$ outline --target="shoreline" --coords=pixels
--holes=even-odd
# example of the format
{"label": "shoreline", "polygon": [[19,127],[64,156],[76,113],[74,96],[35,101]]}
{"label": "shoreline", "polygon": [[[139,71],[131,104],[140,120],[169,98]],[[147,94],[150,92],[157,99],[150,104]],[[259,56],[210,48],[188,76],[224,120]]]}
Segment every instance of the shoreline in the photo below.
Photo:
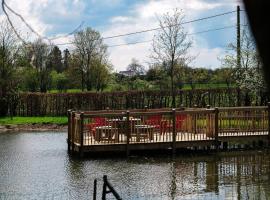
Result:
{"label": "shoreline", "polygon": [[42,132],[49,131],[67,131],[67,125],[51,124],[19,124],[17,125],[0,125],[0,133],[14,132],[23,131],[38,131]]}

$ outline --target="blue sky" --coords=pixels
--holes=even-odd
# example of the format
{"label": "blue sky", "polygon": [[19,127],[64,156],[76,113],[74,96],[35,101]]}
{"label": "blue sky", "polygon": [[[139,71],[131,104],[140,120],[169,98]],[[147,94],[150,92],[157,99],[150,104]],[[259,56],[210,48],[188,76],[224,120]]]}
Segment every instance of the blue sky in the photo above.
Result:
{"label": "blue sky", "polygon": [[[182,9],[185,14],[186,21],[230,11],[236,10],[236,5],[240,3],[236,0],[217,0],[215,1],[209,0],[114,0],[17,0],[6,0],[6,3],[23,16],[38,32],[44,36],[55,36],[64,35],[74,30],[84,20],[83,28],[89,26],[101,32],[103,37],[158,27],[158,17],[167,12],[172,12],[174,8]],[[190,51],[191,56],[195,54],[196,58],[190,65],[197,67],[213,68],[220,67],[220,61],[216,58],[224,56],[227,43],[235,41],[235,28],[231,28],[218,31],[200,34],[192,35],[193,45]],[[109,58],[116,71],[124,70],[133,57],[144,65],[150,61],[151,47],[151,43],[143,43],[143,44],[115,47],[109,48]],[[192,33],[236,24],[236,13],[186,25],[185,26],[187,32]],[[140,41],[151,40],[156,32],[147,32],[147,33],[124,37],[111,39],[103,41],[108,45],[121,44]],[[17,29],[24,33],[29,32],[15,16],[12,17]],[[58,39],[55,43],[71,42],[72,37]],[[72,50],[72,45],[67,45],[60,48],[68,48]],[[1,10],[0,15],[0,20],[5,19]],[[31,35],[30,38],[35,36]]]}

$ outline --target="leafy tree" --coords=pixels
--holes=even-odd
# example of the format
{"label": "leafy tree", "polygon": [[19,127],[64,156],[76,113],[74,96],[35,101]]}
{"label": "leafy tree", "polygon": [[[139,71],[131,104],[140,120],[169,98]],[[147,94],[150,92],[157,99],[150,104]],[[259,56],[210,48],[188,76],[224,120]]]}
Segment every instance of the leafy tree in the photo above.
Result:
{"label": "leafy tree", "polygon": [[103,41],[99,32],[92,29],[88,27],[85,30],[77,32],[74,36],[75,53],[78,55],[80,65],[81,83],[81,87],[83,91],[85,87],[85,85],[87,90],[91,90],[94,85],[95,84],[91,81],[93,80],[92,73],[94,66],[98,62],[102,65],[107,63],[107,47],[103,42]]}
{"label": "leafy tree", "polygon": [[47,67],[52,70],[56,70],[59,73],[63,72],[62,55],[61,51],[58,46],[54,46],[51,52],[50,51]]}
{"label": "leafy tree", "polygon": [[161,30],[154,38],[152,48],[153,46],[153,53],[151,56],[155,62],[162,64],[168,73],[170,78],[172,98],[172,107],[176,107],[175,100],[175,68],[176,64],[183,66],[187,64],[192,58],[188,55],[188,51],[190,48],[192,43],[187,37],[187,33],[184,29],[182,24],[184,20],[184,16],[182,12],[176,9],[172,15],[168,13],[164,15],[159,19],[159,23]]}
{"label": "leafy tree", "polygon": [[18,82],[15,76],[17,54],[19,49],[17,40],[15,35],[8,23],[4,21],[5,22],[0,22],[0,116],[4,116],[7,115],[7,114],[10,109],[10,114],[12,114],[14,105],[15,102],[13,100],[17,93],[17,88]]}
{"label": "leafy tree", "polygon": [[69,68],[71,56],[69,51],[70,50],[66,49],[62,52],[64,53],[63,60],[63,66],[64,70],[67,70]]}
{"label": "leafy tree", "polygon": [[237,67],[237,57],[236,53],[237,49],[236,45],[232,43],[229,44],[228,49],[227,55],[222,59],[223,65],[232,69],[232,75],[235,81],[241,89],[245,89],[250,91],[259,92],[266,89],[266,84],[265,84],[262,72],[262,63],[254,40],[250,33],[248,29],[243,29],[241,33],[240,46],[241,46],[240,61],[240,65],[241,66]]}
{"label": "leafy tree", "polygon": [[48,92],[46,91],[50,88],[51,80],[50,72],[51,70],[49,66],[49,61],[48,61],[50,57],[49,56],[51,51],[50,46],[49,46],[40,39],[39,39],[32,43],[31,46],[31,52],[30,52],[32,57],[31,60],[31,65],[36,69],[37,69],[38,74],[39,86],[40,92]]}

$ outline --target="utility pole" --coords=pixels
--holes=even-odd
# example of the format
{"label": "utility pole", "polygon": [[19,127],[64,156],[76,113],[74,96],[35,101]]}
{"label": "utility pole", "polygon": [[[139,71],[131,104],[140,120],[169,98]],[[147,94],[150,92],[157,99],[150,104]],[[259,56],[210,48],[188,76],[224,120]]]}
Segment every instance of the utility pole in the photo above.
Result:
{"label": "utility pole", "polygon": [[239,70],[241,66],[241,53],[240,38],[240,6],[237,6],[237,69]]}

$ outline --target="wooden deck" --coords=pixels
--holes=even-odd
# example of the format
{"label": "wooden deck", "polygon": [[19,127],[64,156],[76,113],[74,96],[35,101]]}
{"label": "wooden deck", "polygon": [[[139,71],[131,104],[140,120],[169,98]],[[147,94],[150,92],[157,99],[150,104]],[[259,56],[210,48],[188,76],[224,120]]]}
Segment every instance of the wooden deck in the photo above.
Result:
{"label": "wooden deck", "polygon": [[[166,109],[152,110],[114,111],[99,111],[79,113],[77,112],[69,112],[68,143],[68,150],[71,152],[78,152],[82,155],[86,152],[122,151],[128,153],[133,150],[170,149],[174,152],[179,148],[196,147],[201,147],[218,148],[220,143],[225,142],[236,142],[261,141],[270,144],[268,107],[245,107],[243,108],[196,109],[178,110],[170,110]],[[153,123],[150,119],[155,119],[159,115],[160,121]],[[98,119],[103,119],[102,125],[95,123]]]}

